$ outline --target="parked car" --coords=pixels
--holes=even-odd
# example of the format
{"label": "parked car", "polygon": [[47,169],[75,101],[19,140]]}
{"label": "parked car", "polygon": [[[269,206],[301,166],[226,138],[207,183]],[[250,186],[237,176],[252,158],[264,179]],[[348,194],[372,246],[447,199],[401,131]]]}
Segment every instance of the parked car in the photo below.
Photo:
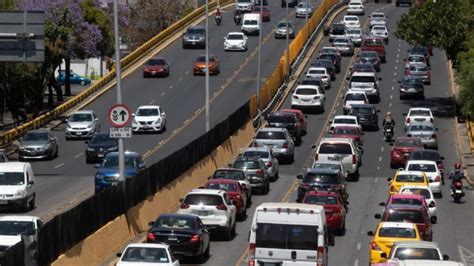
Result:
{"label": "parked car", "polygon": [[405,171],[415,171],[424,172],[428,176],[429,182],[429,187],[433,192],[434,194],[440,198],[442,197],[441,183],[442,183],[441,177],[441,173],[438,168],[436,162],[424,160],[409,160],[406,162]]}
{"label": "parked car", "polygon": [[131,243],[133,244],[128,244],[123,253],[117,253],[117,257],[119,257],[119,260],[116,265],[119,266],[152,264],[153,263],[165,266],[179,266],[180,264],[178,260],[174,256],[168,245],[162,244],[140,243]]}
{"label": "parked car", "polygon": [[229,164],[229,167],[242,170],[245,173],[249,180],[251,188],[254,191],[258,190],[262,194],[268,194],[270,189],[270,177],[267,171],[267,167],[265,163],[262,159],[255,157],[238,157],[233,163]]}
{"label": "parked car", "polygon": [[415,107],[409,109],[408,113],[404,113],[403,115],[406,116],[405,121],[405,128],[406,130],[409,126],[411,122],[429,122],[434,123],[434,117],[431,110],[432,109],[420,107]]}
{"label": "parked car", "polygon": [[[87,77],[82,76],[76,73],[71,70],[70,73],[70,84],[79,84],[83,86],[85,86],[91,84],[91,79]],[[65,78],[66,72],[65,70],[61,70],[56,78],[59,84],[64,85],[65,83]]]}
{"label": "parked car", "polygon": [[348,115],[352,116],[356,116],[358,120],[358,122],[362,127],[364,130],[368,129],[378,131],[379,128],[378,123],[378,114],[379,110],[376,109],[374,105],[370,104],[356,104],[352,105]]}
{"label": "parked car", "polygon": [[341,236],[345,234],[346,226],[345,228],[346,214],[346,203],[337,192],[331,191],[308,191],[305,195],[301,203],[319,205],[324,207],[326,219],[326,223],[329,230],[334,232],[336,234]]}
{"label": "parked car", "polygon": [[68,119],[64,120],[67,122],[65,133],[66,140],[74,138],[89,138],[100,131],[100,125],[98,116],[91,110],[80,110],[82,111],[77,111],[70,115]]}
{"label": "parked car", "polygon": [[288,23],[284,20],[282,20],[277,23],[274,35],[275,37],[275,39],[287,38],[287,36],[291,39],[295,38],[296,32],[292,22],[290,20]]}
{"label": "parked car", "polygon": [[184,34],[182,43],[183,49],[192,48],[199,48],[204,49],[206,45],[206,40],[205,38],[206,34],[206,30],[204,27],[200,26],[191,26],[186,29],[186,31]]}
{"label": "parked car", "polygon": [[[194,60],[193,65],[193,75],[205,75],[206,71],[207,71],[206,66],[206,56],[204,55],[200,55]],[[209,75],[218,75],[220,72],[220,61],[217,57],[213,55],[209,55],[209,63],[208,61],[209,67]]]}
{"label": "parked car", "polygon": [[132,123],[132,130],[134,133],[143,132],[161,132],[166,130],[166,114],[161,106],[155,105],[144,105],[137,108],[136,112],[132,114],[133,118]]}
{"label": "parked car", "polygon": [[304,174],[297,175],[297,177],[300,181],[297,192],[297,202],[302,202],[302,201],[306,194],[310,191],[322,190],[323,191],[334,191],[340,195],[345,206],[349,195],[346,190],[346,186],[347,184],[344,175],[339,170],[319,168],[315,168],[313,169],[306,169]]}
{"label": "parked car", "polygon": [[20,140],[18,149],[19,149],[18,155],[20,161],[28,159],[46,159],[50,160],[58,156],[58,146],[57,139],[52,132],[46,129],[29,130]]}
{"label": "parked car", "polygon": [[253,144],[254,147],[266,146],[271,148],[273,153],[276,155],[280,162],[283,160],[291,164],[294,160],[294,144],[293,140],[288,132],[286,128],[278,128],[266,127],[258,130],[254,139]]}
{"label": "parked car", "polygon": [[412,151],[416,150],[423,149],[423,145],[421,139],[413,137],[397,137],[394,142],[392,146],[393,146],[390,153],[390,167],[393,169],[400,167],[403,167],[410,156]]}
{"label": "parked car", "polygon": [[168,63],[164,57],[155,57],[150,59],[146,62],[146,63],[143,70],[143,77],[145,78],[155,76],[165,77],[169,76],[170,72],[170,67]]}
{"label": "parked car", "polygon": [[438,143],[436,131],[437,130],[431,122],[411,122],[406,132],[407,137],[416,137],[420,138],[423,144],[426,148],[438,149]]}
{"label": "parked car", "polygon": [[234,180],[238,181],[245,190],[247,199],[247,207],[250,207],[250,205],[252,201],[252,193],[251,184],[248,177],[243,170],[239,169],[229,168],[219,168],[214,171],[214,172],[212,176],[208,177],[209,180],[222,179]]}
{"label": "parked car", "polygon": [[225,38],[224,36],[224,50],[227,51],[235,50],[240,51],[247,51],[247,42],[248,38],[244,33],[240,32],[229,32]]}
{"label": "parked car", "polygon": [[204,189],[213,189],[226,191],[229,198],[233,204],[236,208],[237,216],[241,221],[245,220],[247,216],[247,203],[246,193],[245,189],[241,186],[239,182],[235,180],[216,179],[214,180],[210,180],[203,186],[199,188]]}
{"label": "parked car", "polygon": [[294,91],[291,100],[291,108],[294,109],[315,111],[323,113],[325,109],[325,97],[324,92],[323,94],[324,89],[320,87],[312,85],[298,85]]}
{"label": "parked car", "polygon": [[112,152],[118,152],[118,139],[114,138],[110,138],[110,133],[98,133],[93,136],[90,141],[86,141],[87,146],[85,151],[86,163],[100,162],[103,160],[107,153]]}
{"label": "parked car", "polygon": [[[301,145],[302,142],[303,130],[299,120],[296,114],[284,112],[280,112],[276,111],[271,113],[267,115],[266,119],[269,127],[280,128],[286,128],[294,140],[296,145]],[[302,97],[304,96],[299,96]]]}
{"label": "parked car", "polygon": [[424,99],[424,87],[423,82],[421,78],[416,76],[404,76],[398,83],[400,84],[399,93],[399,99],[402,100],[407,98],[411,98]]}
{"label": "parked car", "polygon": [[279,177],[279,163],[277,159],[274,155],[270,147],[262,146],[264,147],[249,147],[239,154],[240,157],[246,158],[250,158],[254,157],[259,158],[265,163],[267,173],[270,178],[270,181],[276,181]]}

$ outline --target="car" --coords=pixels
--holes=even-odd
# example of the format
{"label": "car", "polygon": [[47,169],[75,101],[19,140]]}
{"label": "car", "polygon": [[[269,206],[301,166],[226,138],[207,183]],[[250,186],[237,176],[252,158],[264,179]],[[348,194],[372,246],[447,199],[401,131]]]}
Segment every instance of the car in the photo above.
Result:
{"label": "car", "polygon": [[331,77],[331,81],[334,81],[336,78],[336,68],[333,61],[329,59],[317,59],[310,65],[313,67],[322,67],[326,68],[329,73]]}
{"label": "car", "polygon": [[107,153],[112,152],[118,152],[118,139],[114,138],[110,138],[110,133],[97,133],[92,137],[90,141],[86,141],[87,146],[85,153],[86,163],[100,162],[103,160]]}
{"label": "car", "polygon": [[271,19],[271,12],[268,6],[262,6],[262,8],[261,9],[259,5],[254,5],[251,10],[251,13],[261,14],[262,16],[262,21],[265,22],[269,22]]}
{"label": "car", "polygon": [[378,114],[379,110],[377,110],[373,104],[356,104],[352,105],[348,115],[352,116],[356,116],[360,125],[362,126],[363,130],[371,130],[378,131],[379,128],[378,123]]}
{"label": "car", "polygon": [[420,54],[409,54],[407,58],[403,60],[406,62],[405,65],[405,69],[407,69],[410,65],[415,64],[422,64],[427,65],[427,60],[425,56]]}
{"label": "car", "polygon": [[410,156],[411,152],[415,150],[423,149],[423,144],[419,138],[411,137],[397,137],[392,145],[390,156],[390,167],[393,169],[404,166]]}
{"label": "car", "polygon": [[351,90],[347,90],[344,96],[343,101],[343,114],[348,114],[351,109],[352,105],[357,104],[366,104],[369,102],[365,93],[366,92]]}
{"label": "car", "polygon": [[[70,78],[69,80],[70,84],[79,84],[83,86],[86,86],[91,84],[91,79],[87,77],[82,76],[76,73],[71,70],[70,73]],[[65,78],[66,72],[65,70],[61,70],[58,75],[56,79],[60,85],[64,85],[65,83]]]}
{"label": "car", "polygon": [[350,56],[352,56],[354,53],[354,45],[348,37],[337,37],[339,38],[334,38],[333,42],[333,46],[337,48],[340,51],[341,55]]}
{"label": "car", "polygon": [[412,6],[413,2],[413,0],[395,0],[395,4],[397,7],[403,5],[405,5]]}
{"label": "car", "polygon": [[360,28],[351,27],[346,30],[346,32],[345,37],[349,38],[356,48],[360,46],[362,42],[363,30]]}
{"label": "car", "polygon": [[354,27],[359,28],[361,27],[360,22],[358,17],[354,15],[344,15],[343,19],[341,21],[347,28]]}
{"label": "car", "polygon": [[[399,205],[419,206],[423,206],[428,212],[429,208],[423,196],[420,195],[404,193],[405,194],[396,194],[390,195],[387,201],[388,202],[382,202],[378,205],[382,206]],[[435,224],[433,217],[432,218],[430,214],[430,219],[431,223]]]}
{"label": "car", "polygon": [[324,92],[323,94],[324,89],[320,87],[312,85],[298,85],[294,91],[291,100],[291,108],[293,109],[308,110],[320,112],[324,112],[325,108],[325,97]]}
{"label": "car", "polygon": [[212,176],[208,177],[208,180],[223,179],[234,180],[238,181],[245,190],[246,191],[247,201],[248,206],[249,208],[252,201],[252,192],[250,182],[248,177],[245,173],[245,172],[240,169],[228,168],[219,168],[214,171],[214,172]]}
{"label": "car", "polygon": [[227,51],[235,50],[240,51],[247,51],[248,47],[247,46],[247,42],[248,38],[244,33],[240,32],[229,32],[225,38],[224,36],[224,50]]}
{"label": "car", "polygon": [[305,195],[301,203],[308,204],[313,204],[323,206],[325,211],[326,221],[327,226],[328,230],[333,232],[336,234],[341,236],[345,234],[346,229],[345,225],[346,219],[346,203],[337,192],[331,191],[308,191]]}
{"label": "car", "polygon": [[420,138],[425,148],[438,149],[438,143],[436,131],[437,130],[431,122],[411,122],[406,132],[407,137],[411,137],[411,136]]}
{"label": "car", "polygon": [[254,147],[266,146],[271,147],[273,153],[276,155],[280,162],[285,161],[288,163],[292,163],[294,160],[294,144],[293,140],[288,132],[286,128],[278,128],[267,127],[258,130],[255,136],[253,143]]}
{"label": "car", "polygon": [[281,0],[281,7],[286,7],[288,4],[288,7],[293,7],[297,6],[298,2],[298,0]]}
{"label": "car", "polygon": [[419,232],[421,239],[428,241],[432,241],[433,237],[432,227],[429,216],[428,211],[424,206],[412,205],[408,205],[393,204],[386,206],[384,211],[382,215],[378,214],[374,216],[376,219],[380,219],[380,222],[407,222],[415,224]]}
{"label": "car", "polygon": [[362,72],[371,73],[375,73],[376,71],[374,67],[371,63],[368,63],[354,62],[350,69],[351,71],[350,75],[351,75],[356,72]]}
{"label": "car", "polygon": [[371,28],[372,26],[379,25],[386,25],[387,17],[383,12],[373,12],[369,17],[369,27]]}
{"label": "car", "polygon": [[362,2],[351,2],[353,1],[349,2],[347,10],[347,14],[352,15],[359,15],[363,16],[365,14],[365,10],[364,6]]}
{"label": "car", "polygon": [[382,253],[388,254],[393,244],[400,241],[417,241],[421,240],[420,234],[416,225],[412,223],[406,222],[380,222],[375,231],[368,231],[367,235],[372,237],[370,244],[370,264],[386,262],[386,258],[383,258]]}
{"label": "car", "polygon": [[429,187],[425,185],[422,186],[418,185],[402,185],[399,190],[399,194],[406,194],[421,195],[424,199],[428,208],[428,210],[430,217],[432,223],[436,223],[437,219],[437,204],[433,193]]}
{"label": "car", "polygon": [[[341,54],[339,50],[336,47],[332,46],[324,46],[326,47],[322,47],[319,52],[318,58],[318,60],[320,56],[326,54],[336,55],[338,57],[336,57],[338,61],[341,61]],[[338,36],[341,37],[345,37],[343,36]],[[332,63],[336,64],[335,62]]]}
{"label": "car", "polygon": [[444,185],[444,172],[445,168],[443,163],[444,157],[440,155],[439,151],[427,149],[422,149],[424,150],[414,150],[411,154],[409,160],[427,160],[436,162],[440,171],[442,175],[442,181]]}
{"label": "car", "polygon": [[180,265],[179,261],[173,255],[168,245],[162,244],[140,243],[131,243],[133,244],[128,244],[123,253],[117,253],[117,257],[120,257],[116,265],[118,266],[153,264],[167,266],[178,266]]}
{"label": "car", "polygon": [[329,31],[329,41],[332,42],[334,38],[339,37],[344,37],[346,33],[346,28],[345,24],[341,23],[334,23]]}
{"label": "car", "polygon": [[346,184],[345,176],[340,171],[336,169],[320,168],[316,168],[312,169],[310,168],[305,170],[304,174],[297,175],[297,179],[300,180],[297,192],[297,197],[296,201],[301,203],[307,192],[312,191],[320,190],[325,191],[331,191],[335,192],[340,195],[344,205],[346,205],[349,196],[346,190]]}
{"label": "car", "polygon": [[409,54],[418,55],[423,55],[425,58],[428,66],[430,66],[430,56],[431,52],[430,51],[427,47],[419,46],[412,46],[408,51]]}
{"label": "car", "polygon": [[[305,76],[298,84],[301,85],[309,85],[316,86],[322,88],[324,88],[325,87],[323,82],[320,78],[310,77]],[[322,92],[324,91],[325,93],[325,90],[322,90]]]}
{"label": "car", "polygon": [[65,135],[66,140],[74,138],[89,138],[100,131],[100,125],[98,116],[91,110],[80,110],[82,111],[77,111],[72,114],[65,120],[67,124],[66,126]]}
{"label": "car", "polygon": [[362,132],[362,126],[360,125],[356,116],[348,115],[336,115],[332,121],[331,120],[330,130],[336,126],[339,125],[343,125],[348,126],[346,125],[353,126],[357,126]]}
{"label": "car", "polygon": [[330,160],[339,161],[343,164],[347,174],[345,178],[349,178],[353,180],[357,180],[359,175],[359,167],[361,164],[361,155],[362,151],[360,147],[353,139],[347,138],[322,138],[318,146],[314,145],[313,144],[313,148],[316,148],[316,152],[314,156],[314,161],[318,161],[320,160],[325,161]]}
{"label": "car", "polygon": [[402,100],[409,98],[424,99],[424,86],[423,82],[421,78],[416,76],[405,76],[400,80],[397,82],[400,84],[399,93],[399,99]]}
{"label": "car", "polygon": [[424,241],[401,241],[394,244],[391,249],[389,254],[386,253],[381,256],[385,257],[390,260],[399,259],[397,260],[412,261],[426,260],[441,261],[445,261],[449,260],[449,256],[443,255],[439,247],[438,243],[434,242]]}
{"label": "car", "polygon": [[276,28],[275,31],[274,35],[275,39],[287,38],[287,36],[291,39],[295,38],[296,32],[295,34],[296,31],[294,27],[292,22],[290,20],[288,23],[284,20],[280,21],[279,21],[275,27]]}
{"label": "car", "polygon": [[201,26],[191,26],[186,29],[186,30],[183,37],[182,43],[183,49],[192,48],[197,48],[204,49],[206,46],[206,31],[205,27]]}
{"label": "car", "polygon": [[314,10],[313,11],[313,6],[310,5],[306,6],[306,2],[299,2],[296,8],[295,14],[296,18],[304,18],[307,16],[309,19],[312,15]]}
{"label": "car", "polygon": [[295,141],[295,145],[300,145],[302,142],[303,130],[299,120],[296,114],[276,111],[271,113],[266,116],[267,125],[270,127],[277,128],[281,127],[282,128],[286,128],[288,132]]}
{"label": "car", "polygon": [[429,182],[429,187],[437,197],[442,198],[441,183],[442,183],[441,178],[441,174],[437,166],[436,162],[424,160],[409,160],[406,162],[405,171],[417,171],[424,172],[428,176]]}
{"label": "car", "polygon": [[406,67],[404,74],[408,76],[413,76],[420,77],[423,83],[427,85],[431,85],[431,74],[428,66],[423,63],[417,63],[413,64],[409,64],[407,69]]}
{"label": "car", "polygon": [[143,132],[161,132],[166,130],[166,114],[160,106],[156,105],[144,105],[137,108],[136,112],[132,114],[133,118],[132,123],[132,130],[134,133]]}
{"label": "car", "polygon": [[[7,215],[3,216],[0,216],[0,238],[4,238],[7,236],[13,236],[20,235],[24,241],[25,251],[27,259],[24,261],[37,261],[38,257],[38,249],[39,231],[43,226],[43,222],[40,218],[36,216],[22,215]],[[29,265],[28,262],[24,264]]]}
{"label": "car", "polygon": [[404,113],[403,115],[406,116],[405,121],[405,128],[406,130],[409,126],[411,122],[429,122],[434,123],[434,117],[430,108],[418,107],[414,107],[409,109],[408,113]]}
{"label": "car", "polygon": [[378,78],[376,74],[372,72],[353,72],[350,77],[347,78],[348,82],[347,86],[349,90],[364,92],[366,95],[370,103],[376,103],[380,102],[379,81],[382,78]]}
{"label": "car", "polygon": [[27,159],[46,159],[50,160],[58,156],[58,146],[57,139],[52,132],[46,129],[29,130],[20,140],[18,148],[18,156],[20,161]]}
{"label": "car", "polygon": [[272,148],[267,147],[263,146],[265,147],[249,147],[242,151],[239,155],[241,157],[245,157],[249,158],[254,157],[259,158],[265,163],[267,172],[270,177],[270,181],[276,181],[279,177],[279,164],[278,160],[274,155],[271,149]]}
{"label": "car", "polygon": [[424,186],[428,187],[429,182],[427,177],[425,173],[416,171],[417,172],[408,171],[402,170],[404,169],[399,169],[395,174],[393,178],[386,178],[389,183],[388,187],[389,195],[394,195],[399,193],[401,187],[405,185],[413,185]]}
{"label": "car", "polygon": [[389,33],[387,27],[384,25],[376,25],[372,26],[370,33],[371,36],[378,37],[382,38],[385,44],[388,44],[389,42]]}
{"label": "car", "polygon": [[351,139],[360,146],[363,142],[362,141],[362,134],[363,134],[359,127],[355,126],[343,125],[336,126],[338,125],[334,126],[332,130],[329,131],[329,137],[334,138],[347,138]]}
{"label": "car", "polygon": [[166,214],[160,214],[155,221],[149,222],[150,229],[148,231],[146,239],[147,243],[165,244],[168,245],[173,255],[177,257],[193,257],[202,263],[209,257],[210,245],[210,233],[199,217],[195,215],[164,213]]}
{"label": "car", "polygon": [[379,37],[375,37],[371,36],[373,37],[367,37],[363,39],[361,46],[361,52],[366,51],[375,51],[383,64],[384,63],[386,62],[386,53],[383,39]]}
{"label": "car", "polygon": [[244,13],[246,13],[251,12],[252,8],[255,4],[255,1],[249,0],[236,0],[235,3],[235,9],[242,11]]}
{"label": "car", "polygon": [[[93,165],[95,168],[99,168],[94,177],[95,188],[95,192],[98,193],[107,188],[120,182],[119,169],[119,152],[109,152],[105,157],[102,163]],[[125,151],[124,156],[125,165],[124,174],[124,178],[131,178],[137,174],[137,173],[145,168],[145,165],[141,157],[138,153],[129,151]]]}
{"label": "car", "polygon": [[243,17],[241,27],[241,31],[247,35],[256,35],[256,36],[260,35],[260,31],[262,26],[261,23],[260,13],[250,13],[248,14],[244,14]]}
{"label": "car", "polygon": [[270,189],[270,176],[267,171],[267,167],[264,161],[257,157],[238,157],[233,163],[229,164],[229,167],[242,170],[245,173],[249,180],[252,191],[258,191],[262,194],[268,194]]}
{"label": "car", "polygon": [[34,172],[30,163],[26,162],[5,162],[0,164],[0,195],[2,195],[0,201],[0,208],[5,209],[12,207],[17,211],[27,212],[35,208],[36,188]]}
{"label": "car", "polygon": [[300,110],[296,109],[280,109],[280,112],[287,113],[294,113],[297,117],[299,119],[300,123],[303,133],[303,135],[306,135],[307,131],[307,122],[306,120],[307,116],[303,114],[304,113]]}
{"label": "car", "polygon": [[339,161],[327,160],[320,160],[318,161],[313,161],[313,163],[311,167],[313,170],[314,168],[321,169],[331,169],[340,171],[344,176],[347,181],[347,173],[344,169],[344,167],[343,163]]}
{"label": "car", "polygon": [[206,189],[194,189],[186,195],[184,199],[180,199],[181,204],[177,212],[179,214],[197,215],[202,220],[203,224],[211,230],[211,235],[213,232],[222,233],[225,239],[229,241],[236,235],[236,208],[232,203],[226,192],[222,190]]}
{"label": "car", "polygon": [[168,63],[164,57],[156,57],[149,59],[146,63],[143,69],[143,77],[146,78],[154,76],[166,77],[170,75],[170,67]]}
{"label": "car", "polygon": [[[206,56],[204,55],[200,55],[194,60],[193,65],[193,75],[205,75],[207,70],[206,67]],[[209,63],[208,61],[209,67],[209,75],[218,75],[220,72],[220,60],[214,55],[209,55]]]}
{"label": "car", "polygon": [[238,181],[234,180],[218,179],[210,180],[203,186],[199,188],[204,189],[214,189],[226,191],[227,194],[232,203],[236,208],[237,217],[242,221],[246,219],[247,215],[246,188],[243,188]]}
{"label": "car", "polygon": [[307,71],[306,73],[306,77],[319,78],[323,81],[325,90],[326,89],[330,89],[331,87],[330,75],[327,69],[323,67],[310,67]]}
{"label": "car", "polygon": [[379,57],[377,52],[375,51],[362,51],[358,54],[357,58],[358,56],[357,62],[360,63],[367,64],[371,64],[375,70],[376,72],[380,72],[381,68],[381,60]]}
{"label": "car", "polygon": [[341,57],[339,53],[330,53],[326,52],[320,54],[317,59],[319,60],[323,59],[330,60],[332,61],[335,67],[335,71],[336,73],[340,73],[341,69]]}

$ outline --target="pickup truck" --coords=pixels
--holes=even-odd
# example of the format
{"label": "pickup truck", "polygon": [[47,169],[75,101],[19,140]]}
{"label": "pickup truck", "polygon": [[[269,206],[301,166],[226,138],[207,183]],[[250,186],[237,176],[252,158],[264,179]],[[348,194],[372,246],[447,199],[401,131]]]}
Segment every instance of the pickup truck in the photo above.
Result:
{"label": "pickup truck", "polygon": [[386,53],[383,40],[382,38],[374,37],[370,37],[364,39],[361,45],[361,51],[376,51],[378,55],[382,62],[383,63],[387,62],[386,61]]}

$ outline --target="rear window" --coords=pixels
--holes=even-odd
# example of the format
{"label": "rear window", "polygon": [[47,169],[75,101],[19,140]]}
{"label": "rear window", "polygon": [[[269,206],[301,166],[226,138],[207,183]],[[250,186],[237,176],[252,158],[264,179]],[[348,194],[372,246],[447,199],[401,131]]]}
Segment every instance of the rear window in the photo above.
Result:
{"label": "rear window", "polygon": [[424,222],[423,215],[421,211],[415,210],[389,210],[387,218],[385,221],[394,222],[403,222],[407,221],[412,223],[416,223],[423,224]]}
{"label": "rear window", "polygon": [[315,85],[320,86],[321,84],[321,80],[319,79],[303,79],[301,83],[303,85]]}
{"label": "rear window", "polygon": [[269,117],[268,115],[267,121],[270,123],[294,123],[295,121],[295,117],[290,115],[270,115]]}
{"label": "rear window", "polygon": [[420,206],[423,205],[423,202],[418,199],[410,198],[394,198],[396,199],[392,199],[391,202],[393,204],[410,205],[416,205]]}
{"label": "rear window", "polygon": [[420,146],[420,144],[419,140],[411,139],[397,139],[395,145],[393,146],[400,147],[413,147]]}
{"label": "rear window", "polygon": [[356,93],[358,94],[352,93],[348,94],[346,94],[346,100],[353,101],[365,101],[366,97],[364,94]]}
{"label": "rear window", "polygon": [[389,237],[412,238],[416,238],[416,231],[412,228],[408,228],[388,227],[381,227],[379,231],[379,237]]}
{"label": "rear window", "polygon": [[410,131],[434,131],[434,128],[430,125],[410,125],[409,130]]}
{"label": "rear window", "polygon": [[432,172],[436,172],[436,166],[431,164],[409,164],[408,169],[408,171],[415,171]]}
{"label": "rear window", "polygon": [[401,174],[403,175],[399,175],[395,178],[397,182],[422,182],[424,181],[423,176],[419,175]]}
{"label": "rear window", "polygon": [[358,135],[358,130],[354,128],[335,128],[332,134],[341,135]]}
{"label": "rear window", "polygon": [[355,119],[347,118],[336,118],[335,120],[334,118],[334,123],[337,124],[356,124],[356,120]]}
{"label": "rear window", "polygon": [[350,80],[350,82],[361,83],[375,83],[375,77],[373,76],[352,76]]}
{"label": "rear window", "polygon": [[308,74],[321,74],[321,75],[325,74],[325,70],[323,69],[310,69],[308,72]]}
{"label": "rear window", "polygon": [[245,174],[239,171],[218,170],[214,173],[214,174],[213,178],[220,179],[225,179],[240,180],[244,180],[245,178]]}
{"label": "rear window", "polygon": [[215,195],[195,194],[190,194],[185,198],[184,203],[188,204],[189,205],[207,205],[216,206],[224,203],[221,196]]}
{"label": "rear window", "polygon": [[331,184],[340,184],[341,182],[341,180],[338,175],[324,174],[307,173],[304,177],[303,179],[303,183],[312,183]]}
{"label": "rear window", "polygon": [[371,115],[375,114],[375,110],[372,108],[361,108],[353,107],[350,112],[351,115]]}
{"label": "rear window", "polygon": [[337,198],[334,196],[329,196],[315,195],[311,195],[305,197],[304,203],[308,204],[325,205],[336,205],[337,203]]}
{"label": "rear window", "polygon": [[234,164],[234,168],[239,169],[259,169],[260,167],[258,163],[259,162],[253,161],[236,161]]}
{"label": "rear window", "polygon": [[325,163],[321,163],[317,161],[313,163],[312,168],[327,169],[329,169],[338,170],[342,172],[342,166],[338,164]]}
{"label": "rear window", "polygon": [[223,183],[211,182],[205,187],[208,189],[222,190],[230,192],[233,192],[238,191],[237,184],[233,183]]}
{"label": "rear window", "polygon": [[442,260],[439,253],[437,249],[427,248],[417,248],[399,247],[399,249],[398,247],[393,255],[393,258],[396,258],[402,260]]}
{"label": "rear window", "polygon": [[278,140],[285,139],[285,136],[283,132],[258,132],[256,136],[256,139],[263,139]]}
{"label": "rear window", "polygon": [[427,160],[436,161],[441,160],[440,154],[436,152],[414,151],[411,155],[411,159],[418,160]]}
{"label": "rear window", "polygon": [[430,111],[424,110],[412,110],[411,112],[410,110],[409,116],[428,116],[429,118],[430,114]]}
{"label": "rear window", "polygon": [[318,94],[318,91],[316,89],[312,89],[307,88],[303,89],[297,89],[295,93],[295,94],[302,95],[314,95]]}
{"label": "rear window", "polygon": [[331,144],[325,143],[321,145],[320,146],[318,153],[323,154],[352,154],[352,149],[350,145],[350,144],[341,143],[339,144]]}
{"label": "rear window", "polygon": [[269,152],[263,151],[247,151],[243,153],[244,158],[245,157],[254,157],[265,158],[263,159],[269,158]]}
{"label": "rear window", "polygon": [[383,46],[383,44],[381,40],[376,40],[373,39],[365,41],[364,42],[363,46],[371,47],[378,46],[376,47],[380,46]]}
{"label": "rear window", "polygon": [[423,72],[427,71],[427,68],[424,66],[415,65],[411,65],[410,67],[410,71],[416,71]]}
{"label": "rear window", "polygon": [[258,223],[256,233],[256,248],[263,248],[285,249],[302,250],[309,250],[313,251],[317,250],[318,244],[318,227],[314,226],[289,224],[280,224]]}
{"label": "rear window", "polygon": [[428,189],[416,188],[406,188],[404,189],[401,190],[402,195],[404,193],[409,193],[417,195],[421,195],[422,196],[426,199],[431,199],[431,195]]}

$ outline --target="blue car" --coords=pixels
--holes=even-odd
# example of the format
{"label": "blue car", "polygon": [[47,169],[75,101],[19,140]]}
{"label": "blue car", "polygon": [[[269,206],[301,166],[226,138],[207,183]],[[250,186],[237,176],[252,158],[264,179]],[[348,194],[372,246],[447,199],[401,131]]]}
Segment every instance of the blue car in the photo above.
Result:
{"label": "blue car", "polygon": [[[70,74],[70,84],[79,84],[85,86],[91,84],[91,79],[79,75],[71,71]],[[57,80],[60,84],[64,84],[65,82],[65,70],[60,70],[58,75]]]}
{"label": "blue car", "polygon": [[[106,156],[101,164],[96,164],[95,167],[99,169],[95,176],[95,192],[98,193],[104,189],[116,184],[120,182],[119,177],[118,152],[109,152]],[[126,151],[125,154],[125,174],[126,178],[130,178],[136,175],[140,170],[145,168],[145,165],[141,157],[138,153]]]}

